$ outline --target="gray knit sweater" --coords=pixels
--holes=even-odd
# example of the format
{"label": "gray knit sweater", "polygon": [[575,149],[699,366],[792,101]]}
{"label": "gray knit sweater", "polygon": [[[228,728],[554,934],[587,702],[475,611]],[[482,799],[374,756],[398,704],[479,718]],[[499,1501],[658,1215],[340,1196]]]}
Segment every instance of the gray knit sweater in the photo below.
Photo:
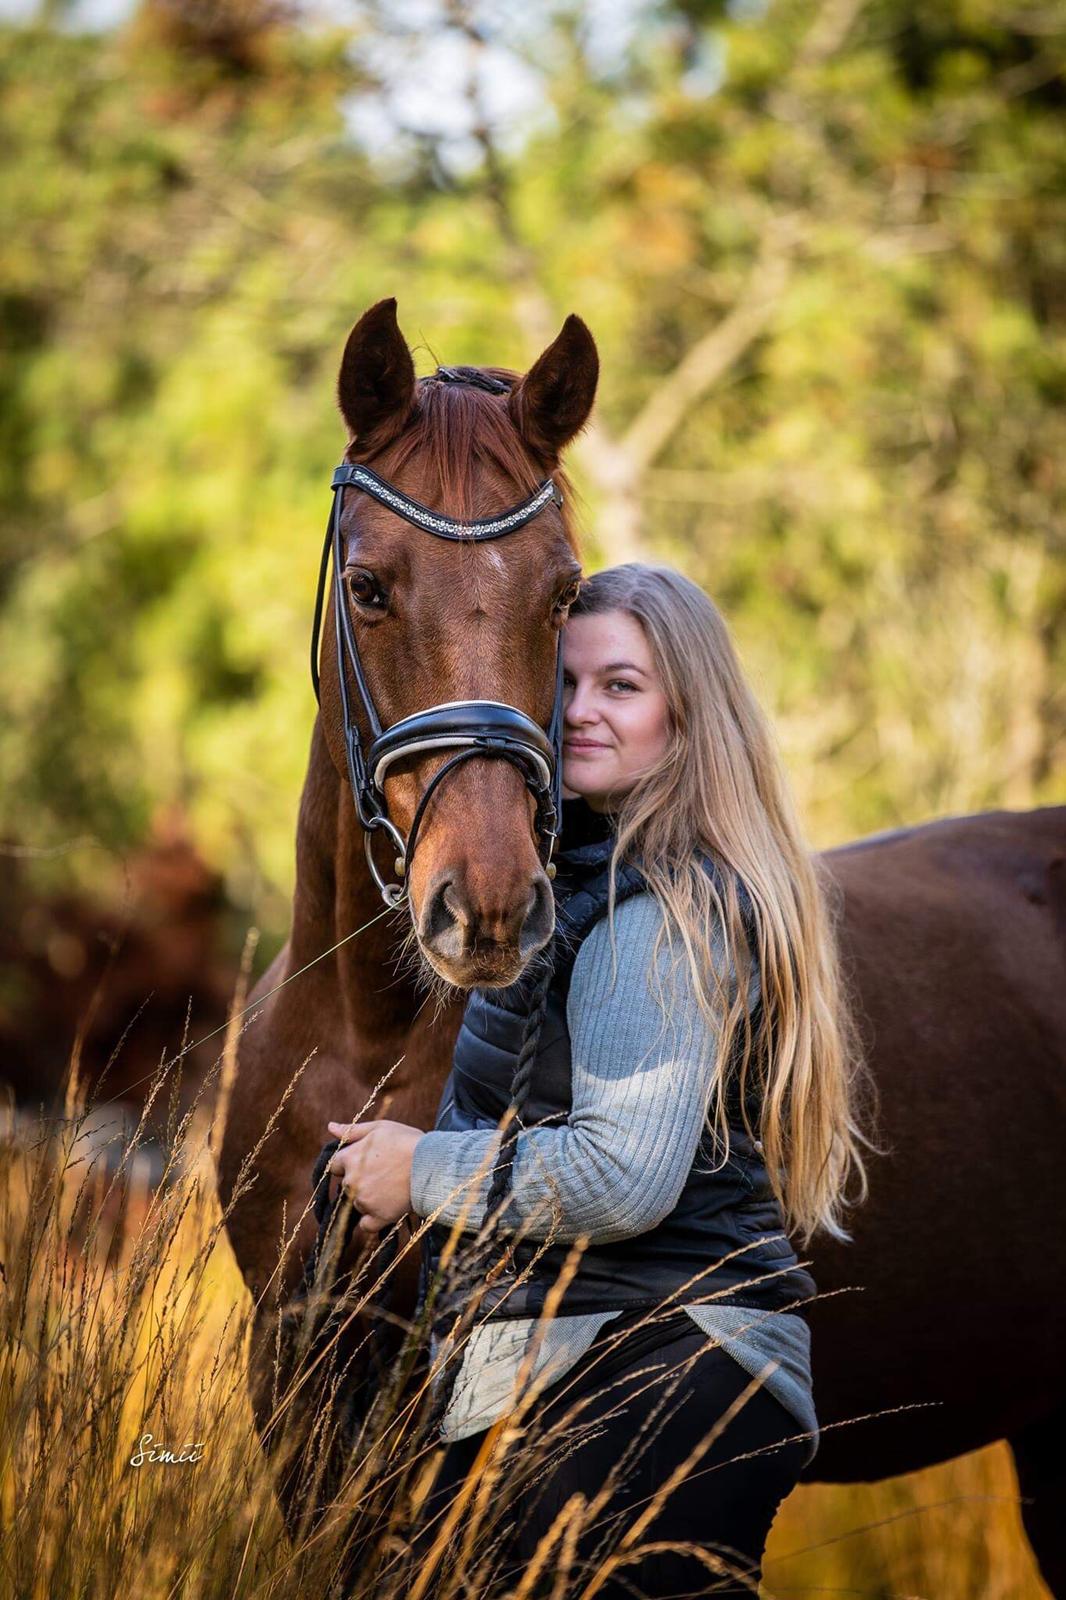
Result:
{"label": "gray knit sweater", "polygon": [[[531,1238],[569,1240],[586,1233],[593,1242],[622,1239],[654,1227],[674,1209],[696,1154],[717,1052],[677,958],[680,950],[665,939],[659,962],[661,983],[675,975],[665,1018],[652,977],[651,953],[663,914],[652,895],[640,893],[616,907],[613,955],[607,918],[596,923],[582,942],[574,964],[567,1005],[572,1061],[572,1108],[565,1125],[524,1130],[518,1137],[508,1221]],[[754,1377],[764,1373],[764,1385],[796,1419],[798,1433],[810,1433],[809,1461],[818,1447],[818,1426],[811,1385],[809,1331],[805,1319],[795,1313],[759,1311],[717,1304],[685,1305],[694,1323]],[[513,1406],[522,1360],[536,1326],[534,1319],[486,1319],[469,1334],[448,1411],[442,1421],[442,1438],[454,1441],[485,1428]],[[476,1227],[483,1217],[499,1130],[433,1131],[425,1133],[414,1147],[411,1175],[413,1209],[450,1225],[468,1205],[466,1225]],[[562,1376],[587,1349],[599,1328],[622,1312],[615,1311],[551,1318],[526,1380],[539,1389]],[[710,956],[724,966],[724,947],[719,931]],[[748,1001],[754,1000],[759,979],[755,969]]]}

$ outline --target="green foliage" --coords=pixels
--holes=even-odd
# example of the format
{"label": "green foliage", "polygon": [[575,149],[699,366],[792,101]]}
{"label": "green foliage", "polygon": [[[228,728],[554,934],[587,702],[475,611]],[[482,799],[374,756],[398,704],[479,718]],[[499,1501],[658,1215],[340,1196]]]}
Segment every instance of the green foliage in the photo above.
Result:
{"label": "green foliage", "polygon": [[[1061,797],[1066,376],[1064,38],[1051,8],[1007,16],[992,0],[732,7],[689,1],[639,9],[629,45],[605,58],[574,9],[546,1],[489,29],[492,48],[517,52],[540,75],[544,108],[521,137],[485,116],[473,159],[449,161],[446,140],[400,132],[369,154],[350,134],[348,109],[382,105],[367,48],[403,25],[362,6],[355,34],[321,31],[235,0],[221,41],[194,5],[146,5],[119,34],[80,37],[43,22],[0,29],[0,203],[13,224],[0,240],[0,678],[4,832],[43,847],[88,832],[120,852],[145,835],[158,808],[177,797],[237,899],[284,927],[296,806],[313,712],[305,654],[329,471],[344,441],[332,394],[344,334],[362,308],[391,292],[419,358],[526,365],[568,309],[588,317],[604,357],[599,426],[631,459],[645,551],[682,564],[719,600],[774,722],[814,840],[820,844],[943,813]],[[693,353],[721,328],[737,332],[730,350],[642,458],[640,432]],[[576,455],[576,478],[589,503],[590,562],[618,559],[609,482],[590,452]]]}

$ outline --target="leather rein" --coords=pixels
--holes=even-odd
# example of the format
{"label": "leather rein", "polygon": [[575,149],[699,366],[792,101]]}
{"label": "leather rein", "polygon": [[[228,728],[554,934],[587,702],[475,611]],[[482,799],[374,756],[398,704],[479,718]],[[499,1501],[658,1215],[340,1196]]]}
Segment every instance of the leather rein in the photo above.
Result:
{"label": "leather rein", "polygon": [[[534,824],[548,877],[556,875],[553,860],[561,814],[563,661],[561,635],[557,644],[554,706],[547,731],[514,705],[492,700],[459,700],[440,703],[382,727],[365,675],[343,585],[344,558],[341,525],[345,489],[364,492],[412,525],[438,538],[466,543],[496,540],[524,526],[550,504],[562,507],[564,497],[552,478],[546,478],[526,500],[494,516],[463,522],[444,516],[408,496],[365,465],[342,462],[334,471],[331,484],[333,495],[320,564],[311,643],[311,675],[317,702],[321,705],[319,660],[328,571],[332,560],[337,663],[348,775],[357,814],[364,831],[364,846],[369,869],[387,906],[397,906],[405,896],[418,833],[430,799],[444,778],[464,761],[487,757],[507,760],[519,770],[536,804]],[[406,840],[390,818],[382,783],[391,764],[414,755],[435,750],[456,750],[433,775],[420,797]],[[437,367],[439,381],[471,384],[494,392],[507,392],[509,385],[474,369]],[[385,881],[374,860],[371,839],[376,830],[384,830],[397,850],[393,868],[400,882]],[[368,747],[351,712],[347,663],[371,734]]]}

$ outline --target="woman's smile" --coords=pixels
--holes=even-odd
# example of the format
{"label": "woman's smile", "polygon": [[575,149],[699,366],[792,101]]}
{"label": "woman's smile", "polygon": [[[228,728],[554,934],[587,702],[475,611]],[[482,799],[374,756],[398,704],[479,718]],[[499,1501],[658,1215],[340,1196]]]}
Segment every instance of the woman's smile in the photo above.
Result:
{"label": "woman's smile", "polygon": [[600,751],[608,750],[610,746],[605,743],[577,738],[564,741],[563,750],[578,755],[584,755],[593,754]]}

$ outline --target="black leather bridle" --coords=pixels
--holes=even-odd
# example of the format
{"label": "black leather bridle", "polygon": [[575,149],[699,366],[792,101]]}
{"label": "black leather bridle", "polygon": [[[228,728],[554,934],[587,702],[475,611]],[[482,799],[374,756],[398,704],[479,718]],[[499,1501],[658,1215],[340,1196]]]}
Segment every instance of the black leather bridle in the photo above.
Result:
{"label": "black leather bridle", "polygon": [[[448,701],[408,716],[383,730],[365,676],[344,591],[341,522],[345,488],[364,492],[414,526],[437,537],[458,542],[478,542],[499,538],[524,526],[550,503],[562,507],[562,494],[550,476],[524,501],[497,515],[463,523],[429,510],[362,464],[341,463],[332,474],[333,499],[320,564],[311,646],[311,674],[316,697],[320,704],[319,650],[328,568],[332,553],[337,662],[348,774],[371,873],[387,905],[397,906],[406,892],[418,832],[431,797],[446,775],[467,759],[504,758],[519,769],[536,803],[534,823],[549,878],[556,874],[552,860],[561,813],[562,659],[561,635],[557,646],[554,708],[547,731],[518,708],[495,700]],[[418,803],[406,841],[388,816],[383,781],[388,768],[399,760],[434,749],[458,749],[432,776]],[[370,839],[378,828],[388,833],[397,851],[394,869],[401,882],[385,882],[374,861]],[[506,392],[509,385],[473,369],[437,368],[439,381],[472,383],[495,392]],[[370,731],[369,749],[364,749],[359,727],[352,717],[345,665],[347,659]]]}

